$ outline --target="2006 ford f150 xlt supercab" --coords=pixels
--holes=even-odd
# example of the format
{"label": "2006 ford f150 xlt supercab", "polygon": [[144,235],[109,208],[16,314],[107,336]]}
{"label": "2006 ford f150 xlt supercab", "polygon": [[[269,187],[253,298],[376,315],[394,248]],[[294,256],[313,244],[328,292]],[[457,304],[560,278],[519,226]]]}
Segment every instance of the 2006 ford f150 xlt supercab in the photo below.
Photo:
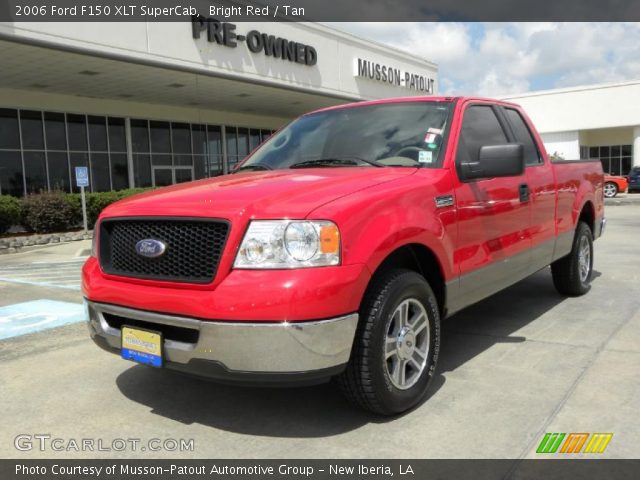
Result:
{"label": "2006 ford f150 xlt supercab", "polygon": [[103,211],[96,226],[93,253],[82,269],[90,335],[99,346],[130,360],[228,382],[307,384],[335,378],[346,396],[357,405],[385,416],[405,411],[423,400],[438,360],[442,319],[550,265],[554,284],[561,294],[576,296],[589,291],[593,261],[593,242],[604,230],[603,177],[600,161],[551,162],[531,121],[517,104],[477,98],[416,97],[356,103],[311,112],[292,121],[255,150],[232,174],[159,189],[115,203]]}

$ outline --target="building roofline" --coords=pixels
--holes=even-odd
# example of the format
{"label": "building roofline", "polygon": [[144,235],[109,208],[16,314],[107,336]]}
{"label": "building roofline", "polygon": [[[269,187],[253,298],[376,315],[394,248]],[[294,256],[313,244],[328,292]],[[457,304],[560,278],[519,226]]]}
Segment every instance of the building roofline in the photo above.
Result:
{"label": "building roofline", "polygon": [[640,85],[640,79],[636,80],[619,82],[612,82],[571,87],[533,91],[520,94],[513,94],[499,97],[505,100],[551,95],[576,92],[614,88],[636,85]]}

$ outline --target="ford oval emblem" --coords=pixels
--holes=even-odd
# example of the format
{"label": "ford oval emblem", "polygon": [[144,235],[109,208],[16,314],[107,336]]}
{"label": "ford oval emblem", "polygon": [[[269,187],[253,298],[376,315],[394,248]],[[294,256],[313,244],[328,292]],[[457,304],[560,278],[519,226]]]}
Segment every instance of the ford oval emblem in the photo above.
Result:
{"label": "ford oval emblem", "polygon": [[161,241],[153,239],[143,239],[136,243],[135,249],[138,255],[149,258],[155,258],[160,256],[164,254],[166,249],[166,244]]}

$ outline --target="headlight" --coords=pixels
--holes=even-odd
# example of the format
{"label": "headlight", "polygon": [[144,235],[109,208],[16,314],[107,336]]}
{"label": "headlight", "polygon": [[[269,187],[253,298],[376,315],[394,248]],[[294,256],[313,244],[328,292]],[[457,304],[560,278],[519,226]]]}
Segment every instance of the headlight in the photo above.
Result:
{"label": "headlight", "polygon": [[340,261],[340,241],[338,228],[333,222],[326,221],[260,220],[251,222],[242,242],[234,264],[234,268],[250,269],[274,269],[297,268],[338,265]]}

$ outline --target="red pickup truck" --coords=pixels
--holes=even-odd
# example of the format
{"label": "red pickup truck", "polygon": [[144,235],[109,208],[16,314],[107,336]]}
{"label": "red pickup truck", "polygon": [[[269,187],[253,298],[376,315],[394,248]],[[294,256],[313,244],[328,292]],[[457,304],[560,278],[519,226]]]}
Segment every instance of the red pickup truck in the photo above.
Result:
{"label": "red pickup truck", "polygon": [[479,98],[415,97],[356,103],[315,111],[295,119],[257,149],[230,175],[167,187],[115,203],[103,211],[97,224],[94,251],[82,269],[91,338],[101,347],[130,360],[228,382],[262,384],[309,384],[335,378],[346,396],[358,406],[386,416],[405,411],[423,400],[437,363],[442,319],[499,291],[550,265],[554,284],[561,294],[576,296],[589,291],[593,261],[593,242],[604,230],[603,174],[600,161],[551,162],[537,133],[526,114],[515,104]]}

